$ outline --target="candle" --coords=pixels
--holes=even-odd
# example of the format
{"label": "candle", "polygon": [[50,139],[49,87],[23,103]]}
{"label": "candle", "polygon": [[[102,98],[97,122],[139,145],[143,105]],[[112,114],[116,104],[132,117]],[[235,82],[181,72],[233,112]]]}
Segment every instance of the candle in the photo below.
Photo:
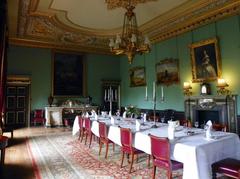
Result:
{"label": "candle", "polygon": [[115,100],[117,101],[118,98],[117,93],[117,88],[115,91]]}
{"label": "candle", "polygon": [[164,95],[163,86],[161,86],[161,94],[162,100],[164,97]]}
{"label": "candle", "polygon": [[148,98],[148,94],[146,93],[148,93],[147,89],[147,85],[145,88],[145,98],[147,99]]}
{"label": "candle", "polygon": [[184,82],[183,87],[184,85],[184,89],[189,89],[190,87],[190,83],[188,82]]}
{"label": "candle", "polygon": [[107,96],[107,92],[105,88],[104,100],[106,101]]}
{"label": "candle", "polygon": [[108,100],[110,100],[110,89],[108,89],[108,94],[107,97],[108,95]]}
{"label": "candle", "polygon": [[218,86],[220,87],[224,87],[228,86],[225,80],[226,79],[221,78],[219,79],[218,80]]}
{"label": "candle", "polygon": [[153,100],[155,100],[156,94],[156,89],[155,82],[153,82]]}

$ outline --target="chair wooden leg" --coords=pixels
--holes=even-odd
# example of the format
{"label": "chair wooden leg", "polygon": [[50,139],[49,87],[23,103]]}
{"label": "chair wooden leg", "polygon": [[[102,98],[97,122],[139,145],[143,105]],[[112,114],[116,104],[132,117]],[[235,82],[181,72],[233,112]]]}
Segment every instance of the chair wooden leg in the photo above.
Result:
{"label": "chair wooden leg", "polygon": [[131,156],[131,160],[129,172],[130,174],[131,172],[134,160],[134,154],[132,152]]}
{"label": "chair wooden leg", "polygon": [[88,133],[86,132],[85,143],[86,146],[88,135]]}
{"label": "chair wooden leg", "polygon": [[79,129],[79,135],[78,140],[80,140],[82,133],[81,129],[80,131]]}
{"label": "chair wooden leg", "polygon": [[213,166],[212,168],[212,179],[217,179],[216,172]]}
{"label": "chair wooden leg", "polygon": [[90,140],[89,147],[90,148],[92,140],[92,136],[93,136],[91,132],[90,136]]}
{"label": "chair wooden leg", "polygon": [[81,141],[82,143],[84,135],[84,131],[82,131],[80,143]]}
{"label": "chair wooden leg", "polygon": [[113,147],[113,151],[115,151],[115,145],[116,144],[112,143]]}
{"label": "chair wooden leg", "polygon": [[156,166],[154,164],[153,169],[152,179],[155,179],[156,171]]}
{"label": "chair wooden leg", "polygon": [[102,142],[100,140],[99,149],[99,155],[101,155],[102,146]]}
{"label": "chair wooden leg", "polygon": [[109,143],[106,143],[106,148],[105,159],[107,159],[108,153]]}
{"label": "chair wooden leg", "polygon": [[1,151],[1,165],[4,165],[5,153],[5,149],[4,147]]}
{"label": "chair wooden leg", "polygon": [[121,164],[121,168],[122,168],[124,157],[125,153],[122,151]]}
{"label": "chair wooden leg", "polygon": [[150,165],[151,155],[148,155],[148,158],[147,165],[149,169]]}

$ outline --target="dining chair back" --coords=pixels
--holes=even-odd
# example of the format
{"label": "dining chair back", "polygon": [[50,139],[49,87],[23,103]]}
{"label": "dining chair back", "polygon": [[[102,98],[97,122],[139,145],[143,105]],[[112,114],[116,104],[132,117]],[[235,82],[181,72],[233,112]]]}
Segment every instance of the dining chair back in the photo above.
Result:
{"label": "dining chair back", "polygon": [[82,116],[78,116],[79,131],[79,139],[78,139],[79,141],[81,137],[81,142],[82,142],[85,131],[84,122],[84,118]]}
{"label": "dining chair back", "polygon": [[151,142],[151,151],[153,159],[153,171],[152,178],[154,179],[156,174],[156,167],[162,168],[166,170],[167,170],[167,177],[168,179],[172,179],[172,171],[175,170],[183,168],[183,164],[179,162],[171,160],[170,157],[170,144],[168,138],[162,138],[154,136],[150,134],[149,134]]}
{"label": "dining chair back", "polygon": [[120,128],[120,132],[121,144],[122,145],[121,148],[122,153],[121,164],[121,168],[123,165],[124,157],[125,153],[131,155],[131,159],[130,164],[129,173],[131,173],[134,159],[134,155],[137,154],[143,153],[142,151],[138,150],[132,146],[132,134],[131,129],[127,128]]}
{"label": "dining chair back", "polygon": [[107,139],[107,128],[105,123],[103,122],[99,122],[99,134],[100,138],[105,139]]}
{"label": "dining chair back", "polygon": [[218,161],[212,164],[212,178],[215,179],[217,178],[217,173],[219,173],[227,177],[233,178],[235,179],[239,179],[240,177],[240,160],[238,160],[234,158],[225,158],[225,159]]}
{"label": "dining chair back", "polygon": [[227,126],[222,124],[218,124],[214,123],[212,127],[215,131],[220,131],[227,132]]}
{"label": "dining chair back", "polygon": [[103,122],[99,122],[99,138],[100,136],[99,140],[100,139],[99,143],[100,141],[99,145],[100,143],[99,148],[99,155],[101,154],[102,144],[106,144],[106,150],[105,157],[107,160],[108,152],[109,143],[111,143],[113,144],[113,152],[114,150],[114,144],[109,138],[108,140],[107,133],[107,127],[105,123]]}
{"label": "dining chair back", "polygon": [[45,123],[44,110],[42,109],[38,109],[34,110],[33,118],[32,121],[34,124],[35,126],[37,123],[41,123],[43,126]]}
{"label": "dining chair back", "polygon": [[91,130],[91,122],[90,118],[84,118],[85,130],[86,130],[85,134],[86,134],[85,140],[85,144],[86,146],[88,135],[90,137],[89,148],[90,148],[92,140],[92,136],[93,134]]}

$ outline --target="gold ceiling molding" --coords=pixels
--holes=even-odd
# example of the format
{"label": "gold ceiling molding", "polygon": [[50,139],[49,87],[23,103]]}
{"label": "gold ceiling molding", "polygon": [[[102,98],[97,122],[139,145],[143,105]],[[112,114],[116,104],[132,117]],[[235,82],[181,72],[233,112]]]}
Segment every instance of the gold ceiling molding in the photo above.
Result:
{"label": "gold ceiling molding", "polygon": [[[10,43],[18,45],[46,48],[53,48],[65,50],[74,50],[84,52],[88,52],[108,54],[108,48],[109,39],[113,37],[117,30],[109,32],[103,31],[96,31],[86,28],[74,28],[67,25],[60,21],[54,10],[52,10],[47,13],[37,12],[37,5],[39,4],[39,0],[20,0],[17,38],[10,37]],[[145,24],[140,27],[140,31],[149,36],[150,40],[154,43],[170,38],[194,29],[201,26],[232,15],[239,14],[240,8],[240,1],[232,0],[200,0],[196,1],[188,1],[182,5],[171,10],[172,11],[167,12]],[[119,1],[108,1],[113,4]],[[136,3],[141,3],[141,0],[136,0]],[[66,17],[66,12],[61,10],[61,13],[65,13]],[[48,0],[52,2],[54,0]]]}
{"label": "gold ceiling molding", "polygon": [[67,45],[65,46],[61,44],[59,44],[52,42],[47,42],[34,40],[17,38],[9,38],[9,43],[13,45],[22,46],[26,46],[36,48],[41,48],[54,49],[58,50],[71,51],[82,52],[99,54],[112,55],[112,54],[107,47],[107,49],[103,48],[97,48],[82,46]]}
{"label": "gold ceiling molding", "polygon": [[[121,7],[125,8],[129,4],[129,0],[105,0],[105,3],[107,3],[107,8],[109,9],[113,9]],[[135,6],[140,3],[145,3],[151,1],[158,1],[156,0],[131,0],[131,5]]]}
{"label": "gold ceiling molding", "polygon": [[157,30],[150,30],[151,28],[142,32],[147,33],[149,33],[152,41],[154,42],[158,42],[178,35],[192,30],[204,25],[214,22],[220,19],[239,14],[240,10],[240,1],[230,0],[215,0],[214,2],[212,1],[206,4],[207,3],[202,3],[201,7],[200,9],[198,5],[193,8],[192,7],[190,12],[186,11],[183,13],[178,17],[169,18],[169,20],[164,22],[160,23],[154,25],[156,29]]}

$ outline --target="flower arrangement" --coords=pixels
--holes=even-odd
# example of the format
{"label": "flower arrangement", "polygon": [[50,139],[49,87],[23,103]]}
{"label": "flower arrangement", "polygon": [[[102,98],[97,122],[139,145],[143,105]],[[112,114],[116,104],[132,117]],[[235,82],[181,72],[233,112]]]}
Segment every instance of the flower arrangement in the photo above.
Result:
{"label": "flower arrangement", "polygon": [[140,110],[134,106],[130,105],[131,106],[125,107],[125,108],[127,115],[130,116],[133,114],[137,115],[138,117],[140,114]]}

